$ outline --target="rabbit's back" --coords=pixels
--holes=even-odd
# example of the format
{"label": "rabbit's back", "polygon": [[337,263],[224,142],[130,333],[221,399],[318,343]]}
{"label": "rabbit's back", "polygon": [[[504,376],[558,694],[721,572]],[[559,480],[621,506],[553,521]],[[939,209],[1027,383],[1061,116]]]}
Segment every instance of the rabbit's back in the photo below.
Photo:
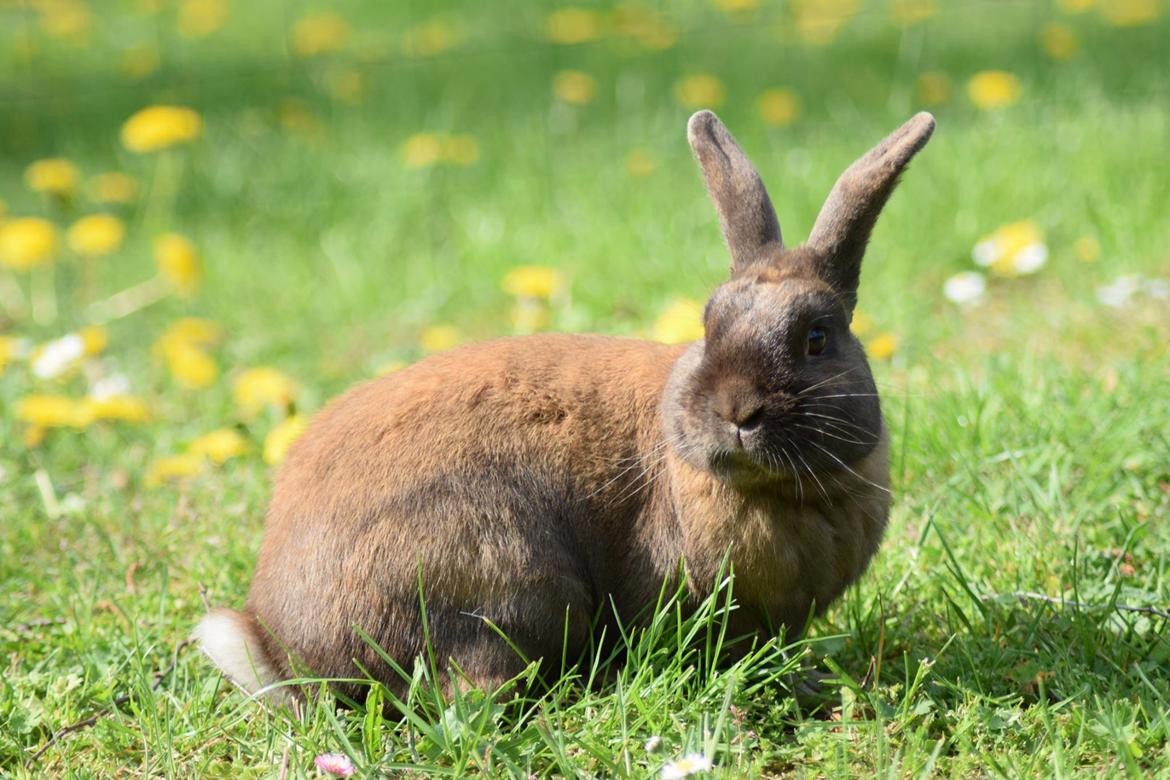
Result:
{"label": "rabbit's back", "polygon": [[[293,655],[321,675],[353,675],[352,658],[386,679],[383,660],[352,631],[357,624],[392,657],[406,661],[422,651],[420,584],[437,649],[474,666],[462,648],[484,646],[485,617],[527,651],[560,655],[567,604],[574,614],[570,632],[583,642],[600,591],[635,600],[646,594],[623,594],[628,569],[648,566],[650,540],[635,538],[633,517],[653,492],[638,490],[661,430],[658,401],[667,376],[682,348],[607,337],[546,335],[491,342],[454,350],[357,388],[327,406],[293,448],[278,477],[248,608],[263,627],[271,658]],[[501,658],[491,658],[480,665],[509,667]]]}

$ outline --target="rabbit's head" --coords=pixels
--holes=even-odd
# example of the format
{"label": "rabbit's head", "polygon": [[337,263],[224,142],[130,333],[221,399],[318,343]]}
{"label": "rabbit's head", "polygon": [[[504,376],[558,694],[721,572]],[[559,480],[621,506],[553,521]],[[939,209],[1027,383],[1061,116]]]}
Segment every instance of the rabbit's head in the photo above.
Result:
{"label": "rabbit's head", "polygon": [[850,330],[863,254],[873,225],[907,163],[931,136],[935,123],[931,114],[919,113],[846,170],[837,182],[820,213],[806,245],[785,248],[774,209],[757,172],[721,122],[712,112],[702,111],[690,118],[688,137],[717,210],[731,257],[731,279],[716,290],[704,310],[705,340],[694,345],[675,366],[664,399],[664,422],[669,440],[684,460],[738,486],[803,478],[816,486],[828,474],[847,469],[874,449],[883,433],[877,392],[863,349]]}

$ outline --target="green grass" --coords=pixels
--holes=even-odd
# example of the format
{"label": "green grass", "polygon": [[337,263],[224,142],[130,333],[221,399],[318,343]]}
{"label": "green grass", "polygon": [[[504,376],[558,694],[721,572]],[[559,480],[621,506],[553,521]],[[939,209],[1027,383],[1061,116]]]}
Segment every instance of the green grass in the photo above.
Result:
{"label": "green grass", "polygon": [[[178,197],[160,213],[145,202],[119,211],[129,226],[124,248],[100,262],[95,298],[150,277],[152,235],[165,227],[193,237],[203,254],[207,280],[194,300],[170,298],[110,325],[107,357],[152,407],[152,422],[51,431],[38,447],[25,446],[14,404],[29,393],[84,393],[84,377],[37,381],[19,360],[0,372],[0,773],[22,776],[277,776],[283,757],[292,776],[312,776],[317,753],[348,752],[363,771],[546,776],[646,776],[687,751],[709,756],[719,776],[1170,776],[1170,620],[1119,606],[1167,608],[1170,590],[1170,302],[1142,295],[1121,311],[1098,303],[1094,290],[1125,273],[1170,279],[1170,108],[1164,93],[1170,8],[1152,24],[1121,28],[1037,2],[945,3],[937,16],[904,31],[891,24],[886,3],[870,2],[823,48],[798,39],[788,10],[770,8],[730,17],[703,2],[672,5],[677,43],[655,52],[610,37],[573,47],[541,40],[546,9],[535,4],[441,5],[466,33],[460,47],[430,58],[404,55],[399,34],[433,13],[430,3],[339,3],[355,30],[345,51],[311,61],[288,55],[287,27],[308,8],[296,3],[234,3],[224,30],[194,42],[174,33],[174,11],[146,20],[129,1],[95,13],[90,43],[82,49],[44,35],[33,12],[0,4],[0,194],[10,215],[72,216],[23,188],[23,168],[40,157],[68,156],[87,174],[124,169],[150,189],[157,163],[120,148],[117,130],[134,110],[159,101],[194,106],[207,120],[203,140],[171,156],[183,162]],[[416,685],[408,718],[338,710],[327,695],[296,718],[245,701],[192,649],[153,687],[202,611],[201,586],[213,603],[238,604],[246,591],[260,538],[271,473],[255,452],[276,417],[241,418],[230,398],[235,370],[271,364],[300,381],[299,408],[309,411],[392,360],[415,360],[422,327],[449,322],[471,340],[510,333],[509,302],[498,281],[515,264],[552,264],[571,276],[571,298],[552,309],[553,328],[641,335],[673,297],[703,298],[725,275],[726,254],[683,134],[688,111],[673,100],[674,81],[696,71],[717,74],[728,92],[719,112],[760,168],[791,244],[803,238],[834,178],[854,158],[919,107],[913,80],[923,71],[943,71],[953,83],[934,139],[910,170],[873,236],[859,306],[899,344],[894,356],[874,364],[893,441],[894,510],[884,548],[863,580],[810,629],[806,645],[784,656],[775,644],[731,668],[710,668],[703,616],[680,624],[667,608],[655,633],[634,641],[633,662],[586,691],[563,680],[543,700],[517,704],[476,695],[437,705]],[[941,296],[943,280],[971,266],[971,247],[1002,223],[1030,218],[1045,232],[1050,262],[1034,277],[993,281],[983,305],[961,310]],[[178,390],[149,348],[167,324],[183,314],[211,317],[228,333],[215,355],[225,374],[205,391]],[[146,487],[145,467],[203,432],[238,425],[254,450],[183,484]],[[74,259],[62,258],[56,276],[61,315],[51,323],[0,313],[0,333],[47,341],[85,323]],[[401,143],[419,131],[474,134],[481,156],[471,167],[404,168]],[[1021,100],[997,112],[978,111],[963,94],[968,76],[995,67],[1019,76]],[[787,664],[796,657],[836,676],[822,694],[831,718],[808,718],[789,695]],[[769,129],[755,112],[755,97],[768,86],[794,89],[803,111],[791,127]],[[591,105],[571,108],[553,100],[552,74],[570,67],[593,74],[599,89]],[[1082,49],[1068,62],[1045,58],[1035,37],[1052,20],[1072,25]],[[164,48],[161,69],[139,81],[120,73],[121,50],[154,40]],[[367,94],[356,106],[332,97],[325,84],[339,68],[361,73]],[[278,118],[290,96],[313,118],[310,131],[287,128]],[[631,178],[624,161],[631,149],[645,149],[657,166],[648,177]],[[55,730],[107,710],[92,726],[66,735],[33,760]],[[1096,262],[1078,260],[1073,244],[1087,236],[1101,247]],[[1019,598],[1030,592],[1083,606]]]}

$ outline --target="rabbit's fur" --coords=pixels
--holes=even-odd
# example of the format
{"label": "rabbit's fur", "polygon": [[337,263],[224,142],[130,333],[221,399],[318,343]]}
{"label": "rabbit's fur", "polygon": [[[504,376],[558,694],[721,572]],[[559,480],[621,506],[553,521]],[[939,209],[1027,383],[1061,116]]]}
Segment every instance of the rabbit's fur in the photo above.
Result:
{"label": "rabbit's fur", "polygon": [[362,668],[399,691],[403,682],[354,628],[359,627],[405,670],[424,652],[420,581],[431,643],[441,664],[453,659],[474,685],[491,686],[518,673],[526,664],[486,621],[498,626],[529,659],[575,659],[587,645],[593,619],[614,609],[625,622],[644,612],[684,565],[689,588],[698,596],[708,593],[729,550],[738,605],[733,632],[797,631],[863,572],[881,540],[889,507],[887,444],[877,394],[862,348],[849,330],[864,249],[874,222],[907,162],[927,142],[935,123],[929,114],[918,114],[844,172],[830,195],[806,245],[785,249],[772,205],[755,170],[715,115],[701,111],[689,120],[688,136],[716,206],[732,258],[731,279],[715,291],[704,313],[706,339],[687,347],[586,335],[544,335],[500,340],[456,349],[355,389],[326,406],[291,451],[277,478],[256,573],[244,611],[215,610],[195,631],[205,650],[228,676],[250,691],[304,671],[327,677],[360,677]]}

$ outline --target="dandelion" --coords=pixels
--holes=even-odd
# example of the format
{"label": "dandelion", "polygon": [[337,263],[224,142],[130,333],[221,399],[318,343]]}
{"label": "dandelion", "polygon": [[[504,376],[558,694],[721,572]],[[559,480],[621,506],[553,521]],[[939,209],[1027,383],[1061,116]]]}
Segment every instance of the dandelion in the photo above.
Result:
{"label": "dandelion", "polygon": [[71,333],[49,342],[34,350],[30,363],[31,370],[34,376],[41,379],[55,379],[76,366],[86,352],[85,343],[80,335]]}
{"label": "dandelion", "polygon": [[300,57],[311,57],[341,50],[349,41],[351,30],[347,21],[336,13],[330,12],[323,12],[306,16],[294,23],[291,38],[292,50]]}
{"label": "dandelion", "polygon": [[75,164],[65,158],[52,158],[35,161],[26,168],[24,176],[26,184],[31,191],[63,197],[70,197],[75,193],[80,177],[80,172]]}
{"label": "dandelion", "polygon": [[452,325],[441,324],[429,326],[423,329],[419,336],[418,342],[421,349],[429,353],[444,351],[452,348],[458,345],[462,339],[462,335],[458,328]]}
{"label": "dandelion", "polygon": [[1155,20],[1160,14],[1159,0],[1109,0],[1099,5],[1099,12],[1106,23],[1118,27],[1127,27],[1147,24]]}
{"label": "dandelion", "polygon": [[190,297],[197,289],[202,278],[202,268],[197,250],[190,240],[177,233],[166,233],[157,237],[154,243],[154,257],[159,274],[183,297]]}
{"label": "dandelion", "polygon": [[1060,6],[1062,10],[1068,13],[1082,13],[1091,9],[1097,0],[1057,0],[1057,4]]}
{"label": "dandelion", "polygon": [[791,7],[794,15],[797,32],[802,40],[815,45],[825,45],[832,41],[841,27],[858,11],[858,0],[793,0]]}
{"label": "dandelion", "polygon": [[46,394],[23,396],[16,402],[15,413],[16,419],[35,428],[56,428],[63,427],[84,428],[88,420],[88,416],[81,402],[77,399],[62,395]]}
{"label": "dandelion", "polygon": [[54,225],[45,219],[33,217],[26,217],[0,222],[0,263],[16,270],[25,270],[51,262],[57,243],[57,231]]}
{"label": "dandelion", "polygon": [[199,436],[190,442],[187,449],[187,453],[193,456],[207,459],[217,464],[221,464],[232,458],[240,456],[246,453],[248,449],[247,441],[237,430],[230,428],[220,428]]}
{"label": "dandelion", "polygon": [[1001,70],[988,70],[976,74],[970,78],[967,84],[967,92],[970,101],[982,110],[994,110],[1014,104],[1019,99],[1021,88],[1018,78],[1012,74]]}
{"label": "dandelion", "polygon": [[546,18],[545,31],[548,40],[561,44],[577,44],[589,42],[598,39],[602,33],[602,19],[596,11],[571,7],[556,10]]}
{"label": "dandelion", "polygon": [[124,147],[132,152],[148,153],[195,140],[201,136],[203,128],[203,120],[197,112],[187,107],[164,105],[157,105],[142,109],[131,116],[123,125],[121,131],[121,140]]}
{"label": "dandelion", "polygon": [[1060,23],[1049,23],[1043,27],[1039,34],[1039,39],[1042,50],[1051,58],[1055,60],[1066,60],[1075,55],[1079,48],[1079,41],[1075,31],[1068,25]]}
{"label": "dandelion", "polygon": [[992,273],[1000,276],[1011,277],[1033,274],[1045,265],[1049,252],[1043,241],[1043,235],[1034,222],[1023,220],[1004,225],[978,242],[973,251],[973,258],[976,264],[990,269]]}
{"label": "dandelion", "polygon": [[236,379],[233,388],[233,397],[236,403],[246,415],[252,415],[267,406],[284,409],[291,405],[297,392],[296,383],[289,377],[276,369],[269,367],[258,367],[243,371]]}
{"label": "dandelion", "polygon": [[150,418],[149,409],[143,400],[135,396],[123,393],[98,396],[89,396],[82,401],[80,414],[86,425],[94,421],[101,420],[132,422],[144,422]]}
{"label": "dandelion", "polygon": [[638,178],[643,178],[652,174],[656,168],[656,164],[650,153],[643,149],[633,149],[627,155],[625,161],[625,167],[628,174],[633,177]]}
{"label": "dandelion", "polygon": [[668,763],[662,767],[661,776],[664,780],[676,780],[712,770],[713,766],[712,762],[702,754],[690,753],[675,761]]}
{"label": "dandelion", "polygon": [[800,102],[798,97],[792,90],[780,88],[766,90],[757,100],[757,108],[765,123],[773,126],[780,127],[791,125],[800,116]]}
{"label": "dandelion", "polygon": [[501,289],[508,294],[519,298],[550,299],[562,291],[565,286],[565,279],[562,272],[552,267],[535,265],[516,266],[508,272],[501,281]]}
{"label": "dandelion", "polygon": [[322,771],[335,776],[344,777],[350,777],[355,774],[356,769],[350,758],[344,754],[338,753],[325,753],[315,757],[314,762],[316,767]]}
{"label": "dandelion", "polygon": [[126,174],[118,172],[110,172],[95,176],[90,180],[89,187],[93,199],[99,203],[122,204],[130,203],[136,198],[138,191],[138,184],[134,178]]}
{"label": "dandelion", "polygon": [[452,49],[458,45],[463,36],[462,32],[450,18],[441,16],[429,20],[409,30],[404,34],[403,43],[404,49],[408,55],[425,57],[438,55]]}
{"label": "dandelion", "polygon": [[149,487],[156,487],[166,482],[182,480],[195,476],[203,470],[205,462],[203,458],[189,454],[180,454],[160,458],[153,461],[147,469],[144,478],[145,484]]}
{"label": "dandelion", "polygon": [[178,10],[178,30],[183,37],[190,38],[200,38],[205,37],[221,29],[225,22],[228,15],[228,5],[227,0],[184,0]]}
{"label": "dandelion", "polygon": [[406,166],[412,168],[428,167],[440,161],[442,157],[442,142],[438,135],[430,133],[418,133],[409,137],[403,145],[402,150],[403,161]]}
{"label": "dandelion", "polygon": [[946,298],[954,303],[964,306],[972,305],[981,302],[986,292],[986,279],[981,273],[970,271],[964,271],[951,276],[944,282],[943,293]]}
{"label": "dandelion", "polygon": [[915,92],[919,99],[924,105],[931,106],[942,104],[949,99],[951,88],[950,79],[944,74],[940,72],[927,72],[919,75],[915,83]]}
{"label": "dandelion", "polygon": [[871,332],[875,325],[873,318],[867,313],[857,308],[854,313],[850,325],[850,329],[853,334],[859,338],[864,336]]}
{"label": "dandelion", "polygon": [[125,233],[124,225],[117,217],[107,214],[94,214],[82,218],[73,223],[66,232],[66,241],[71,250],[80,255],[95,257],[109,254],[117,249],[122,243]]}
{"label": "dandelion", "polygon": [[262,455],[265,462],[270,465],[278,465],[284,461],[291,446],[306,430],[309,421],[302,415],[290,415],[275,426],[265,438]]}
{"label": "dandelion", "polygon": [[1096,238],[1089,236],[1081,236],[1074,242],[1073,249],[1076,256],[1083,262],[1089,263],[1094,262],[1100,257],[1100,245]]}
{"label": "dandelion", "polygon": [[575,70],[566,70],[556,74],[553,81],[553,91],[557,98],[566,103],[577,105],[585,105],[593,101],[596,91],[596,81],[589,75],[583,72]]}
{"label": "dandelion", "polygon": [[202,389],[212,386],[219,374],[219,368],[213,357],[204,351],[190,344],[176,343],[167,347],[164,356],[169,373],[180,386],[192,389]]}
{"label": "dandelion", "polygon": [[937,8],[934,0],[893,0],[891,11],[898,26],[907,27],[926,20],[936,14]]}
{"label": "dandelion", "polygon": [[725,89],[723,83],[716,77],[710,74],[695,74],[683,78],[676,83],[674,89],[676,99],[681,106],[687,109],[695,109],[705,107],[717,107],[722,103],[725,97]]}
{"label": "dandelion", "polygon": [[726,13],[737,13],[756,9],[759,5],[759,0],[713,0],[714,5],[720,10]]}
{"label": "dandelion", "polygon": [[88,36],[92,25],[92,18],[88,6],[79,0],[43,0],[39,4],[41,13],[40,24],[43,30],[49,35],[57,38],[76,39],[83,39]]}
{"label": "dandelion", "polygon": [[893,334],[887,333],[880,333],[866,343],[866,352],[871,358],[879,360],[887,360],[895,354],[899,345],[897,339]]}
{"label": "dandelion", "polygon": [[687,298],[679,298],[672,301],[661,313],[651,327],[650,336],[653,340],[668,344],[686,343],[704,338],[704,329],[702,320],[703,304],[699,301]]}
{"label": "dandelion", "polygon": [[92,325],[83,327],[78,331],[77,336],[81,339],[83,347],[83,354],[87,356],[93,356],[99,354],[105,350],[109,342],[109,335],[107,330],[101,326]]}
{"label": "dandelion", "polygon": [[479,144],[475,137],[467,134],[451,135],[441,142],[441,156],[444,161],[457,166],[467,166],[475,163],[479,158]]}

